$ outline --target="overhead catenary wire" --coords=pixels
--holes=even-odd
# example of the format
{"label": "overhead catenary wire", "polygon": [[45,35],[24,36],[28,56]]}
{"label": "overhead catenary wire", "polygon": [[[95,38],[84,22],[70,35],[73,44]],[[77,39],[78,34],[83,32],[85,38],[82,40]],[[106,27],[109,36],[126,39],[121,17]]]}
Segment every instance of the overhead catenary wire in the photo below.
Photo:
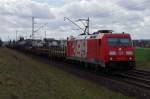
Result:
{"label": "overhead catenary wire", "polygon": [[84,20],[86,23],[86,25],[83,24],[84,25],[84,29],[80,27],[77,23],[74,22],[70,19],[66,17],[64,17],[64,21],[67,19],[68,20],[79,28],[83,33],[79,35],[89,35],[90,34],[89,31],[89,16],[88,19],[78,19],[77,21],[81,22],[82,24],[83,22]]}

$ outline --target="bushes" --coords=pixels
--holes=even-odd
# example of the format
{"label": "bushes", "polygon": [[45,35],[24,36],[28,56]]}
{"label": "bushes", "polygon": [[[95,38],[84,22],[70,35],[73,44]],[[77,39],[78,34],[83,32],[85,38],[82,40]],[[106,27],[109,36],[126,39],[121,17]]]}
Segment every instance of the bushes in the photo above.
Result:
{"label": "bushes", "polygon": [[1,39],[0,40],[0,48],[3,44],[3,43]]}

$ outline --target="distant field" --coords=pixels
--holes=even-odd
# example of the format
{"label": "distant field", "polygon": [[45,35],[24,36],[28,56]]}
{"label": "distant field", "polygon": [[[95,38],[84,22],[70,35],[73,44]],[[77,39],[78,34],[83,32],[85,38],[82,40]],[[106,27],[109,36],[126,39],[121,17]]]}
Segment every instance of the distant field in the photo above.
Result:
{"label": "distant field", "polygon": [[136,53],[136,58],[137,68],[142,69],[146,69],[150,70],[150,48],[136,48],[135,55]]}
{"label": "distant field", "polygon": [[136,56],[136,60],[139,61],[149,61],[150,63],[150,48],[136,48],[136,52],[135,50]]}
{"label": "distant field", "polygon": [[97,85],[86,80],[84,80],[75,76],[58,69],[45,63],[39,62],[39,60],[36,60],[26,56],[25,55],[9,49],[5,48],[0,48],[0,99],[128,99],[130,98],[121,94],[110,90],[104,87]]}

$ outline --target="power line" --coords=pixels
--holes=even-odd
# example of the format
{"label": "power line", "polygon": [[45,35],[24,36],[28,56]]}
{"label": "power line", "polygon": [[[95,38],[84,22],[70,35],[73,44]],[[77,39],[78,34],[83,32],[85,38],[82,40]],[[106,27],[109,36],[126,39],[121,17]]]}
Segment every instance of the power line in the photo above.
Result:
{"label": "power line", "polygon": [[32,36],[31,34],[32,39],[35,39],[35,33],[37,32],[49,23],[46,23],[38,28],[38,29],[35,30],[35,17],[32,17]]}
{"label": "power line", "polygon": [[89,16],[88,19],[78,19],[77,21],[81,22],[82,24],[84,20],[86,23],[86,25],[83,24],[85,28],[84,29],[82,28],[77,24],[70,19],[66,17],[64,17],[64,21],[67,19],[68,20],[75,25],[81,30],[82,30],[83,34],[79,34],[82,35],[87,35],[85,34],[89,35],[90,34],[89,31]]}
{"label": "power line", "polygon": [[68,20],[73,24],[78,27],[78,28],[84,32],[84,29],[82,28],[77,24],[70,19],[66,17],[64,17],[64,21],[67,19]]}

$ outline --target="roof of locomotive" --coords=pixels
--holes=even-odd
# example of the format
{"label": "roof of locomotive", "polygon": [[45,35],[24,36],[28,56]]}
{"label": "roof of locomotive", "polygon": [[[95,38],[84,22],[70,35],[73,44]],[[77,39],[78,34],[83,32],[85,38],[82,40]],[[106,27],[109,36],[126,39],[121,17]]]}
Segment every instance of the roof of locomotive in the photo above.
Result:
{"label": "roof of locomotive", "polygon": [[105,36],[108,37],[130,37],[130,34],[126,33],[122,32],[124,33],[112,33],[112,30],[99,30],[99,31],[92,33],[94,34],[86,35],[80,35],[76,37],[71,36],[70,38],[69,36],[69,40],[76,40],[89,39],[100,39]]}
{"label": "roof of locomotive", "polygon": [[108,37],[130,37],[130,34],[128,33],[115,33],[106,35],[104,36]]}

